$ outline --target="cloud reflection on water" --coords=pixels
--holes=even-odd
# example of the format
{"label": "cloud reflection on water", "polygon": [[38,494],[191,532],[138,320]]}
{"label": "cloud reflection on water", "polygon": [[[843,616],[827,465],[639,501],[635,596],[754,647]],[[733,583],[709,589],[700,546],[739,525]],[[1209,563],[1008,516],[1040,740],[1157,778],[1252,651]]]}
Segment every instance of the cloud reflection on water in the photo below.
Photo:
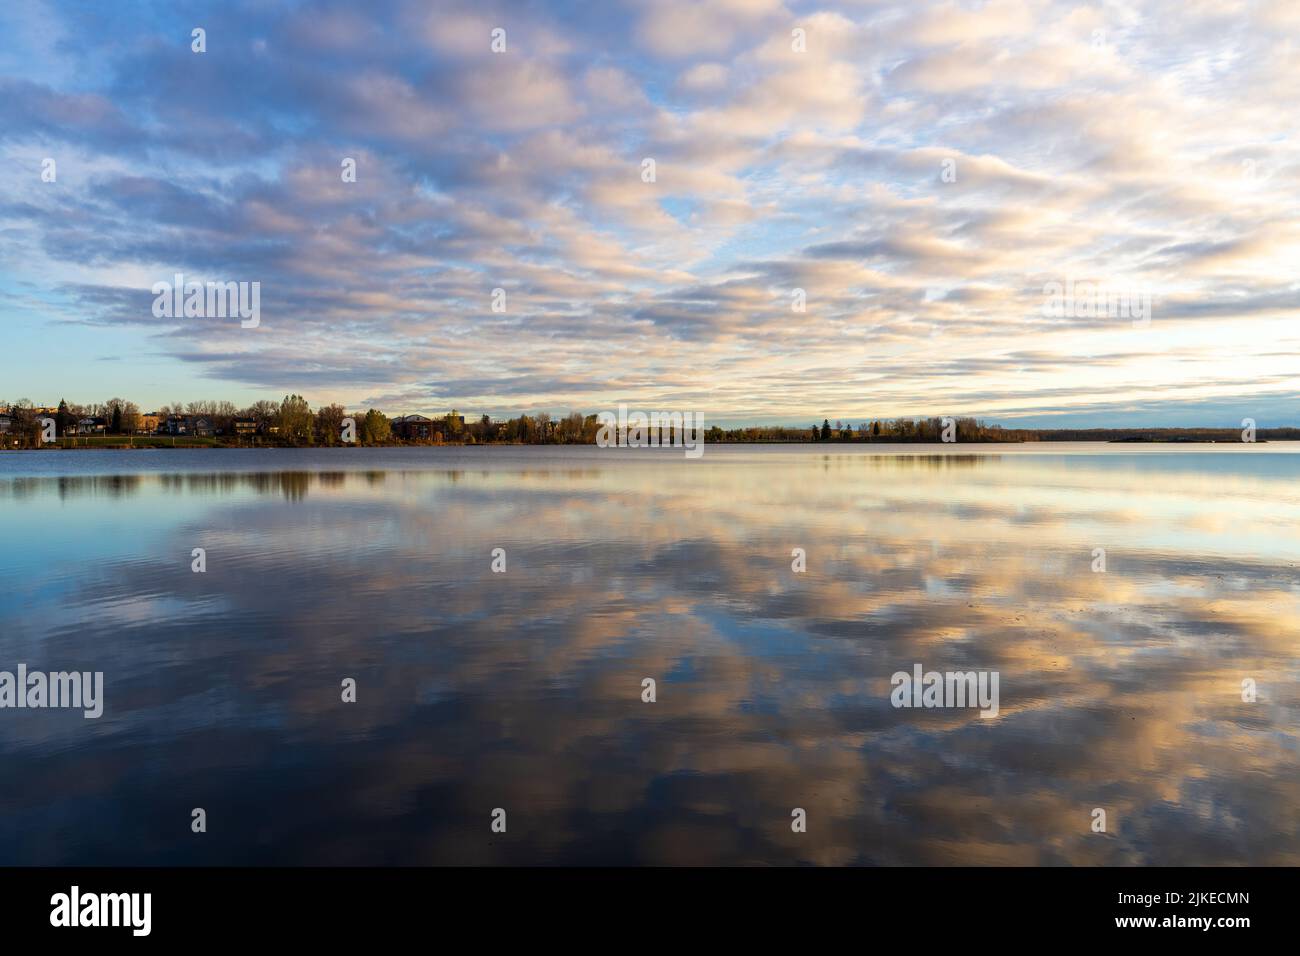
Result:
{"label": "cloud reflection on water", "polygon": [[[1297,667],[1300,626],[1298,465],[1186,458],[803,455],[681,461],[651,457],[447,468],[0,478],[0,509],[17,517],[18,535],[0,550],[0,570],[22,583],[1,598],[0,664],[104,669],[106,716],[87,723],[57,712],[5,712],[0,745],[12,783],[0,799],[5,859],[21,863],[447,863],[1297,864]],[[973,711],[893,710],[888,676],[917,662],[936,670],[999,670],[1002,716],[985,722]],[[208,808],[210,835],[189,834],[189,808]],[[508,835],[488,832],[492,807],[509,810]],[[338,702],[342,677],[358,679],[358,704]],[[207,548],[208,573],[190,573],[190,548]],[[1092,834],[1090,810],[1107,808],[1110,833]],[[489,572],[491,548],[507,549],[509,573]],[[808,550],[808,574],[790,572],[791,548]],[[808,809],[808,833],[790,832],[791,808]],[[643,676],[658,679],[658,703],[640,702]],[[1259,702],[1241,702],[1241,678],[1259,682]],[[1108,573],[1090,572],[1094,547],[1107,549]]]}

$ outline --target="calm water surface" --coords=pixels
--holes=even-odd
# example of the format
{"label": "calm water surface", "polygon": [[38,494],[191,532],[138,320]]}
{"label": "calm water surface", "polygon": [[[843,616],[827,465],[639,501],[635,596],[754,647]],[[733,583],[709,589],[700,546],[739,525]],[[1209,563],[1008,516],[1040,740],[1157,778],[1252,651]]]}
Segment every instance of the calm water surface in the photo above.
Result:
{"label": "calm water surface", "polygon": [[[1300,864],[1300,454],[1288,444],[1245,446],[715,447],[693,462],[677,454],[579,447],[0,453],[0,670],[103,670],[106,703],[99,721],[61,710],[0,710],[0,863],[9,864],[753,864]],[[927,670],[997,670],[1001,714],[892,708],[889,677],[920,662]],[[206,808],[208,833],[190,832],[193,807]],[[494,807],[508,811],[505,835],[488,829]],[[356,678],[358,702],[341,702],[340,681]],[[207,573],[191,572],[192,548],[207,549]],[[491,573],[492,549],[506,549],[507,573]],[[641,702],[642,678],[657,680],[657,702]],[[1092,833],[1093,807],[1107,810],[1107,833]],[[791,832],[794,807],[807,810],[808,832]],[[791,571],[793,548],[806,550],[807,573]],[[1258,700],[1242,701],[1245,678],[1256,681]],[[1106,572],[1093,572],[1095,548],[1106,549]]]}

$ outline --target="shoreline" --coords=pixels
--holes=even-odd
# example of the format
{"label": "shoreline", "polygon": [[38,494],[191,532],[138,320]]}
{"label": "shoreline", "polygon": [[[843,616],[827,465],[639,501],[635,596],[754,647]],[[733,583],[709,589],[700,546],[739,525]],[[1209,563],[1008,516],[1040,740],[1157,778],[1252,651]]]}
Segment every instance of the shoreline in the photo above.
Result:
{"label": "shoreline", "polygon": [[[209,443],[183,444],[145,444],[49,445],[41,447],[0,447],[0,454],[103,451],[215,451],[244,450],[248,451],[398,449],[510,447],[566,448],[599,447],[593,443],[556,443],[510,442],[472,443],[445,442],[438,443],[345,444],[327,445],[248,445]],[[1258,439],[1252,442],[1211,438],[1201,439],[1175,438],[1171,439],[1097,438],[1053,438],[1034,441],[1012,441],[970,440],[950,443],[930,441],[838,441],[817,442],[770,440],[746,441],[712,441],[705,443],[714,446],[809,446],[813,447],[826,446],[826,450],[859,447],[933,446],[946,448],[952,446],[969,447],[1047,446],[1069,444],[1121,445],[1214,445],[1239,446],[1289,442],[1285,439]],[[655,446],[671,449],[676,446]]]}

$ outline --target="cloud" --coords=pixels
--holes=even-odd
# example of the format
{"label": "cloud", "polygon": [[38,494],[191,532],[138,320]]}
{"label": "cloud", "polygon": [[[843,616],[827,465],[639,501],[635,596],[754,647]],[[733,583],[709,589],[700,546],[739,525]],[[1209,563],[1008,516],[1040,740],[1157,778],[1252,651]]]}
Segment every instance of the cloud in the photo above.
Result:
{"label": "cloud", "polygon": [[[793,10],[774,0],[621,4],[583,13],[485,2],[431,9],[413,0],[386,0],[364,10],[327,0],[292,7],[218,10],[208,22],[209,52],[191,53],[187,27],[163,4],[134,19],[49,7],[50,24],[19,23],[0,40],[0,65],[43,50],[48,69],[0,77],[0,157],[15,174],[0,181],[0,254],[20,292],[5,299],[17,348],[35,349],[47,324],[74,324],[103,355],[125,354],[113,330],[138,329],[151,361],[191,368],[237,390],[297,388],[319,402],[384,395],[484,409],[593,407],[645,387],[669,402],[718,401],[709,411],[783,421],[946,412],[989,416],[1111,408],[1112,388],[1180,401],[1250,400],[1248,369],[1275,387],[1287,384],[1280,353],[1295,353],[1300,151],[1279,134],[1300,80],[1279,30],[1284,4],[1230,16],[1214,5],[1152,0],[1121,11],[1003,0],[980,5],[856,3]],[[159,322],[148,310],[150,284],[176,274],[262,282],[263,326],[250,336],[236,325]],[[1043,316],[1044,285],[1070,279],[1153,293],[1152,333],[1099,316]],[[507,312],[490,310],[494,288],[507,290]],[[58,182],[41,181],[44,159],[57,161]],[[18,389],[35,395],[46,385],[35,373]],[[492,29],[508,35],[505,52],[491,51]],[[356,161],[356,182],[342,180],[343,160]],[[806,311],[791,308],[795,288],[806,293]],[[467,390],[429,392],[433,380]]]}

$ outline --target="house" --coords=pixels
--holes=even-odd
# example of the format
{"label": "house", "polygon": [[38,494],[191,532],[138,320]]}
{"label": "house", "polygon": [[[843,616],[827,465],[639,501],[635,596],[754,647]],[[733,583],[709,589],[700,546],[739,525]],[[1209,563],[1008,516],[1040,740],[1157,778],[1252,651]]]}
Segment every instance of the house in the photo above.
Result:
{"label": "house", "polygon": [[414,415],[398,416],[390,421],[391,432],[394,437],[404,440],[428,440],[432,437],[434,424],[432,420],[424,416],[413,414]]}
{"label": "house", "polygon": [[204,416],[180,415],[170,415],[163,424],[163,433],[175,436],[185,435],[199,437],[212,437],[214,433],[213,425],[210,419]]}
{"label": "house", "polygon": [[157,412],[140,415],[137,428],[137,434],[153,434],[159,431],[162,421],[162,417]]}
{"label": "house", "polygon": [[81,417],[69,430],[70,434],[87,436],[92,435],[104,435],[107,430],[107,420],[103,417]]}
{"label": "house", "polygon": [[0,413],[0,434],[8,434],[12,428],[12,416],[7,412],[3,413]]}
{"label": "house", "polygon": [[257,431],[257,423],[255,419],[251,418],[233,418],[231,424],[232,431],[235,435],[241,437],[253,436]]}

